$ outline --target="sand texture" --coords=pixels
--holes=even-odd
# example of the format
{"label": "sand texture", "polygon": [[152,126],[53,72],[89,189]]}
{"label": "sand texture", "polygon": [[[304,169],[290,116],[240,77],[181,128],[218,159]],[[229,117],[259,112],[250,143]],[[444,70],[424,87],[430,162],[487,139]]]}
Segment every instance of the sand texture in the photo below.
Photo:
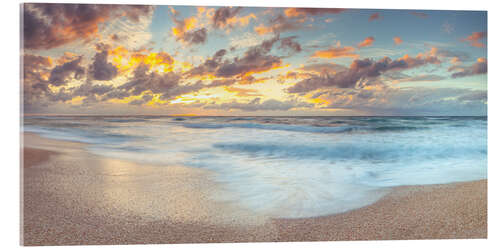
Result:
{"label": "sand texture", "polygon": [[302,219],[275,219],[253,213],[230,203],[215,202],[211,197],[218,192],[219,188],[208,171],[180,166],[151,166],[114,159],[109,159],[88,153],[83,144],[44,139],[33,134],[24,133],[24,167],[22,171],[23,225],[22,241],[24,245],[65,245],[189,243],[218,242],[368,240],[458,238],[485,238],[487,234],[487,180],[441,185],[397,187],[386,196],[372,205],[345,213],[335,215]]}

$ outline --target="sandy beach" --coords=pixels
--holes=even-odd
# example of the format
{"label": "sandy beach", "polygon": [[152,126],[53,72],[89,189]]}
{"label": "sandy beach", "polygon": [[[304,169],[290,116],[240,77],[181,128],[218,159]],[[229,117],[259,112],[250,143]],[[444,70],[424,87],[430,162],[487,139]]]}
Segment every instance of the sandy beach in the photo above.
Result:
{"label": "sandy beach", "polygon": [[328,216],[300,219],[274,219],[248,211],[234,204],[213,201],[209,196],[221,189],[210,177],[212,173],[208,171],[180,166],[152,166],[102,157],[88,153],[82,144],[45,139],[34,134],[24,133],[23,164],[23,245],[128,244],[282,241],[381,240],[465,238],[487,238],[487,180],[440,185],[396,187],[386,196],[374,204],[344,213]]}

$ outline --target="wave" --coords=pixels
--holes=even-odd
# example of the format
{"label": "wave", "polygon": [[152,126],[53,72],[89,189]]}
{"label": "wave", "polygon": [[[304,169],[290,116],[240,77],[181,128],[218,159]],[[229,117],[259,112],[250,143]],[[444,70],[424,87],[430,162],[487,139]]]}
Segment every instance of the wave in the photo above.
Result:
{"label": "wave", "polygon": [[[232,128],[253,129],[274,130],[298,132],[323,133],[339,133],[361,131],[395,132],[400,131],[428,129],[424,126],[404,126],[400,125],[388,126],[362,126],[360,125],[356,126],[352,125],[336,126],[317,126],[299,125],[277,124],[242,123],[228,123],[224,124],[220,123],[186,123],[182,125],[187,128],[200,129],[217,129]],[[337,122],[333,124],[341,124],[343,123]]]}
{"label": "wave", "polygon": [[486,155],[487,151],[482,148],[481,145],[450,145],[447,147],[440,147],[429,145],[403,145],[396,143],[389,144],[379,143],[337,143],[321,146],[294,144],[248,143],[215,143],[212,147],[232,153],[238,153],[249,154],[256,157],[281,158],[296,158],[300,159],[307,158],[319,160],[343,160],[384,161],[407,160],[413,159],[417,160],[421,160],[433,158],[440,158],[463,157],[469,155]]}
{"label": "wave", "polygon": [[204,129],[211,129],[234,128],[254,129],[273,130],[278,130],[287,131],[302,132],[325,133],[334,133],[345,132],[352,131],[358,128],[351,126],[322,127],[308,126],[295,125],[273,124],[244,123],[225,124],[215,123],[208,123],[204,124],[198,123],[186,123],[182,125],[187,128]]}

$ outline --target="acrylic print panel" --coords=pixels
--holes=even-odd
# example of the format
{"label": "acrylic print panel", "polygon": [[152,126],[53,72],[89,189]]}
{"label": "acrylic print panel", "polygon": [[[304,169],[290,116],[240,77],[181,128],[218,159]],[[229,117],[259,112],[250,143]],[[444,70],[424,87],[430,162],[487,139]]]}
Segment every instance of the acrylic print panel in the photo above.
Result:
{"label": "acrylic print panel", "polygon": [[439,239],[458,238],[486,238],[487,132],[487,12],[480,11],[226,7],[63,4],[30,3],[22,5],[22,179],[22,244],[27,245],[67,245],[237,242]]}

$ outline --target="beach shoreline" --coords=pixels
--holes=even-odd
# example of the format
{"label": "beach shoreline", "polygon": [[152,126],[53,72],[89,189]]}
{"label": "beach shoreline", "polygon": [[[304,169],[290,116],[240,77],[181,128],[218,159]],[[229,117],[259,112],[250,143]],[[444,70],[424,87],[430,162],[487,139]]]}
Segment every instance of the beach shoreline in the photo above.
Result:
{"label": "beach shoreline", "polygon": [[130,244],[233,242],[368,240],[439,239],[474,238],[487,238],[487,180],[435,185],[395,187],[388,195],[371,205],[339,214],[301,219],[273,219],[244,210],[232,204],[224,204],[211,201],[207,194],[217,191],[217,185],[211,182],[207,171],[177,166],[168,167],[154,166],[145,166],[120,160],[103,158],[86,152],[80,143],[60,141],[43,138],[31,133],[24,133],[23,206],[23,245]]}

